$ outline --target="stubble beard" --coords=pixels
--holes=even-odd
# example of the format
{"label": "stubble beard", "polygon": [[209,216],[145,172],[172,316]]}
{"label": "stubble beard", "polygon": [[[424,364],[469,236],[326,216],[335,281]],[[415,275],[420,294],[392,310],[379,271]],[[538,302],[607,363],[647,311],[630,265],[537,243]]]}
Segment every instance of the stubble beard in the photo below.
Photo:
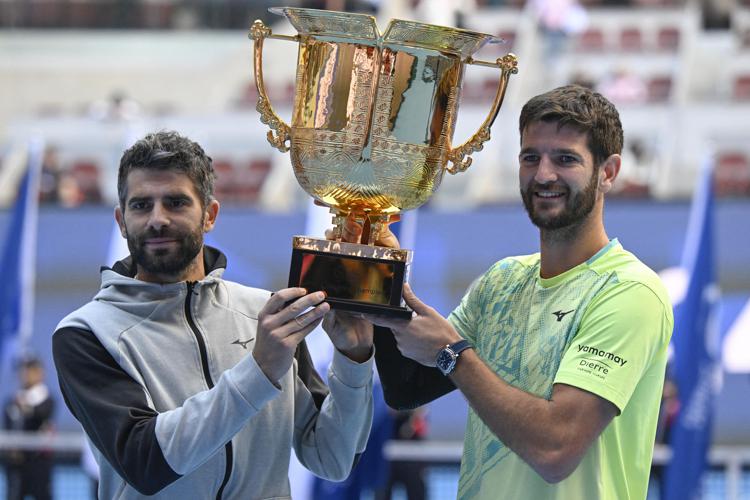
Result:
{"label": "stubble beard", "polygon": [[[150,229],[140,234],[133,234],[126,230],[128,248],[135,264],[140,268],[151,274],[166,276],[177,276],[183,274],[193,262],[203,246],[203,219],[200,225],[193,230],[188,231],[163,230],[159,231]],[[161,249],[151,252],[147,250],[145,240],[151,238],[159,238],[166,237],[173,238],[179,242],[175,251]]]}

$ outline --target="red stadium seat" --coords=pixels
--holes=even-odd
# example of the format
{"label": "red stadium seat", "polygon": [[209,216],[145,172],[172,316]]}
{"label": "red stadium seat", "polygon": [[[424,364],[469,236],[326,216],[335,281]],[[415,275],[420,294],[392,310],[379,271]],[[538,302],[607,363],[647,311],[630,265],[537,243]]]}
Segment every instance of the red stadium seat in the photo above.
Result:
{"label": "red stadium seat", "polygon": [[750,27],[745,27],[743,28],[738,28],[735,33],[741,47],[745,50],[750,46]]}
{"label": "red stadium seat", "polygon": [[651,102],[664,102],[669,100],[672,88],[672,80],[671,76],[655,76],[650,78],[647,84],[648,92],[648,100]]}
{"label": "red stadium seat", "polygon": [[514,45],[516,38],[516,31],[505,30],[497,33],[498,37],[503,39],[506,42],[500,46],[502,52],[506,52],[511,51]]}
{"label": "red stadium seat", "polygon": [[582,51],[587,51],[592,52],[604,50],[604,35],[600,29],[591,28],[584,31],[578,38],[576,45],[577,50]]}
{"label": "red stadium seat", "polygon": [[171,27],[172,19],[175,13],[175,3],[169,0],[162,0],[158,1],[150,0],[152,1],[141,2],[140,9],[141,24],[145,27],[151,29],[163,29]]}
{"label": "red stadium seat", "polygon": [[[46,0],[29,0],[23,3],[19,2],[16,4],[24,6],[25,15],[30,27],[39,28],[55,27],[66,15],[67,6],[62,2]],[[23,11],[18,9],[19,13]]]}
{"label": "red stadium seat", "polygon": [[237,201],[243,203],[252,204],[257,202],[264,184],[272,167],[272,163],[270,158],[252,158],[245,170],[237,171],[235,178],[235,183],[237,187]]}
{"label": "red stadium seat", "polygon": [[729,196],[733,197],[750,195],[750,162],[746,154],[742,152],[732,151],[718,154],[714,173],[715,189],[717,196]]}
{"label": "red stadium seat", "polygon": [[212,162],[216,176],[215,189],[215,197],[221,202],[233,202],[236,196],[235,189],[235,173],[231,161],[224,159],[217,159]]}
{"label": "red stadium seat", "polygon": [[740,101],[745,101],[750,100],[750,74],[742,74],[736,76],[734,80],[732,92],[732,99]]}
{"label": "red stadium seat", "polygon": [[620,33],[620,49],[627,52],[641,51],[643,48],[643,38],[640,28],[624,28]]}
{"label": "red stadium seat", "polygon": [[661,50],[670,51],[674,51],[679,48],[680,38],[680,32],[678,28],[672,27],[662,27],[657,34],[657,47]]}

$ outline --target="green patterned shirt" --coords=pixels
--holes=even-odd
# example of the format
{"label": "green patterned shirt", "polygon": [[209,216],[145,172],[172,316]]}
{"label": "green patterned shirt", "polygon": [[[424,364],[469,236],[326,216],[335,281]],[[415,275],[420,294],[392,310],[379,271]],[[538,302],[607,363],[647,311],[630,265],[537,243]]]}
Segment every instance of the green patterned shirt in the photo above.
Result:
{"label": "green patterned shirt", "polygon": [[471,409],[467,424],[458,495],[462,499],[570,500],[575,499],[642,499],[646,497],[656,427],[667,356],[667,349],[673,326],[672,308],[660,278],[614,239],[586,262],[554,278],[540,279],[540,254],[507,258],[497,263],[479,278],[449,318],[460,334],[471,341],[480,357],[506,382],[536,396],[550,398],[555,382],[580,387],[611,402],[621,411],[594,442],[575,471],[566,479],[556,484],[549,484],[495,436]]}

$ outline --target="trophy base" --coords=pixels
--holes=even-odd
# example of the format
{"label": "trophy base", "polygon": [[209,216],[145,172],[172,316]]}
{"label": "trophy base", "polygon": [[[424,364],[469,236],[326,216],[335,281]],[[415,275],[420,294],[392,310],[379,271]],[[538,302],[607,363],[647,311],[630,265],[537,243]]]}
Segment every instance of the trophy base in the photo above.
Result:
{"label": "trophy base", "polygon": [[404,305],[402,297],[403,285],[408,277],[408,268],[411,261],[412,251],[382,247],[295,236],[293,240],[293,246],[288,287],[304,287],[308,292],[323,291],[327,294],[326,302],[334,309],[408,319],[412,317],[412,311]]}

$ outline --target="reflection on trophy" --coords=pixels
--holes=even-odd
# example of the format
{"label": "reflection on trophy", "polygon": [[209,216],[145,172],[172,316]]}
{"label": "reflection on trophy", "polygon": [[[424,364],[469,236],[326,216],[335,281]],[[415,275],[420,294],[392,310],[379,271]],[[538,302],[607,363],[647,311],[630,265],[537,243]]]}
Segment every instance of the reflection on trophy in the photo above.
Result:
{"label": "reflection on trophy", "polygon": [[[269,126],[268,141],[282,152],[289,151],[297,181],[308,194],[330,208],[334,220],[334,241],[294,236],[289,285],[325,291],[333,308],[409,318],[412,312],[404,306],[401,295],[413,251],[373,245],[390,215],[422,206],[439,186],[445,170],[453,174],[470,167],[472,153],[481,150],[501,106],[510,75],[517,72],[517,59],[511,53],[494,62],[475,61],[472,57],[484,45],[503,41],[489,34],[395,19],[381,36],[373,16],[284,6],[270,11],[285,16],[299,33],[296,37],[274,35],[264,23],[256,20],[249,33],[254,42],[254,67],[261,121]],[[498,88],[487,117],[475,134],[459,147],[451,147],[464,71],[466,63],[501,69]],[[263,81],[262,58],[263,43],[266,37],[299,42],[294,104],[291,127],[276,115],[267,96]],[[341,241],[344,219],[351,214],[370,225],[369,240],[356,244]]]}

